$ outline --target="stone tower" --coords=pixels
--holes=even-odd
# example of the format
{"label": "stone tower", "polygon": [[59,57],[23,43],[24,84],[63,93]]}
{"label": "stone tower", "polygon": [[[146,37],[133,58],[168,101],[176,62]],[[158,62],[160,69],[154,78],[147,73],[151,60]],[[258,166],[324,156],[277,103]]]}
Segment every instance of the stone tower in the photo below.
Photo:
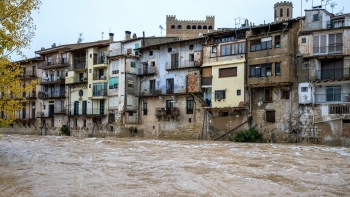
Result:
{"label": "stone tower", "polygon": [[186,39],[195,38],[202,34],[210,32],[213,32],[215,27],[215,17],[213,16],[206,16],[206,20],[177,20],[175,15],[167,15],[166,18],[166,36],[169,37],[178,37],[181,39]]}
{"label": "stone tower", "polygon": [[274,22],[279,22],[285,20],[292,19],[293,17],[293,6],[292,2],[286,1],[282,1],[274,4]]}

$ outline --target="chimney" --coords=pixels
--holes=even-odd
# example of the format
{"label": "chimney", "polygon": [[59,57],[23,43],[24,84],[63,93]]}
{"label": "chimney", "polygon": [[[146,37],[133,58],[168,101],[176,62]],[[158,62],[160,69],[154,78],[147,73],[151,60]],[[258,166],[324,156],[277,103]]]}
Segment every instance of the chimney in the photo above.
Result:
{"label": "chimney", "polygon": [[125,31],[125,40],[130,40],[131,36],[131,32],[129,31]]}
{"label": "chimney", "polygon": [[113,41],[114,33],[109,33],[109,42],[112,43]]}

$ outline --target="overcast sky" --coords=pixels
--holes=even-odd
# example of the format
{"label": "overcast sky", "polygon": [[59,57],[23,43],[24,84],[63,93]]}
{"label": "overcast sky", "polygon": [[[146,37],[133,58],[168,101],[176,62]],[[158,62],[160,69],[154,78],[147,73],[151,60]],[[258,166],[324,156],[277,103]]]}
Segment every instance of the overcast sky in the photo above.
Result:
{"label": "overcast sky", "polygon": [[[175,15],[178,20],[205,20],[207,15],[215,15],[215,28],[226,27],[235,27],[235,18],[245,18],[256,25],[260,24],[273,22],[273,5],[279,1],[273,0],[213,0],[212,1],[204,0],[123,0],[42,0],[43,3],[40,9],[39,13],[33,12],[32,16],[37,27],[36,35],[31,44],[31,48],[23,50],[28,59],[35,56],[34,51],[40,50],[41,47],[50,48],[53,42],[57,45],[76,43],[79,37],[79,33],[83,33],[83,42],[89,42],[101,40],[102,36],[101,32],[104,32],[103,38],[107,40],[109,32],[114,33],[114,40],[123,40],[126,29],[142,37],[142,31],[145,31],[146,36],[161,36],[159,25],[166,27],[166,15]],[[310,9],[312,5],[312,0],[309,0],[307,4],[305,0],[293,0],[293,18],[301,16],[301,2],[303,3],[302,10]],[[336,4],[333,13],[337,13],[344,9],[344,13],[349,13],[349,4],[349,0],[335,0]],[[321,5],[321,0],[313,0],[313,5]],[[13,55],[13,60],[17,60],[20,58]],[[332,12],[332,10],[328,4],[327,10]],[[162,35],[166,35],[164,29]]]}

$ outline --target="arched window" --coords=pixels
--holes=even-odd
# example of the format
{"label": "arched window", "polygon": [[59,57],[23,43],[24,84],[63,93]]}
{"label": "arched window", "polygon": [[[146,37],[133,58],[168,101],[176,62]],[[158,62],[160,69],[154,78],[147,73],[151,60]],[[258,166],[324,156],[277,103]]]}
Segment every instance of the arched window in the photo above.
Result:
{"label": "arched window", "polygon": [[196,29],[196,26],[194,25],[193,24],[192,29]]}
{"label": "arched window", "polygon": [[280,12],[280,17],[283,17],[283,9],[281,7]]}
{"label": "arched window", "polygon": [[187,29],[191,29],[191,26],[189,25],[187,25]]}
{"label": "arched window", "polygon": [[203,29],[207,29],[207,26],[205,25],[204,24]]}
{"label": "arched window", "polygon": [[198,25],[198,29],[202,29],[202,26],[200,25]]}
{"label": "arched window", "polygon": [[177,28],[180,29],[183,27],[180,25],[179,24]]}
{"label": "arched window", "polygon": [[212,29],[212,25],[211,27],[210,25],[208,29]]}
{"label": "arched window", "polygon": [[289,8],[287,8],[287,17],[289,17]]}
{"label": "arched window", "polygon": [[173,25],[172,24],[171,29],[175,29],[175,25]]}

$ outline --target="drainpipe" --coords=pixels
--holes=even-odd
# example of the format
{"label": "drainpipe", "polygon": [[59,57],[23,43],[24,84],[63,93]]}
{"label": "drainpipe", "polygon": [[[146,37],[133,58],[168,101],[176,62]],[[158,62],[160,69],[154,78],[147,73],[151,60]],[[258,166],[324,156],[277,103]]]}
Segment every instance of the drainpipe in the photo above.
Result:
{"label": "drainpipe", "polygon": [[127,79],[126,64],[126,59],[124,56],[124,98],[123,113],[125,122],[126,124],[126,115],[125,115],[127,108],[127,94],[128,96],[127,89]]}

